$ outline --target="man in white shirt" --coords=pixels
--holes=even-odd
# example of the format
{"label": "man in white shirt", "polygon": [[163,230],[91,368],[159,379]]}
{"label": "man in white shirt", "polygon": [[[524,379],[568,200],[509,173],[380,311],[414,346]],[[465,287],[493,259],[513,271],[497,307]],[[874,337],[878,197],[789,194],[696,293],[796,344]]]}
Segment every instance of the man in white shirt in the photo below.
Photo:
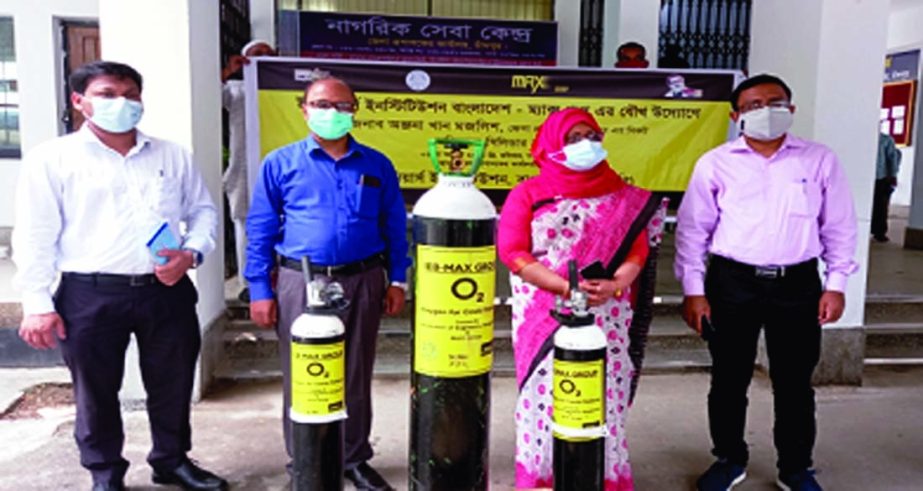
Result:
{"label": "man in white shirt", "polygon": [[[77,132],[43,143],[30,152],[24,160],[16,195],[16,221],[13,234],[14,260],[19,270],[14,281],[23,293],[23,316],[19,336],[35,349],[48,349],[60,342],[62,354],[72,376],[77,407],[75,435],[83,466],[93,474],[93,490],[124,490],[123,479],[129,464],[121,455],[124,439],[118,394],[123,378],[125,355],[131,333],[137,338],[153,444],[148,460],[156,483],[177,484],[185,489],[210,490],[227,489],[226,481],[193,464],[185,454],[191,449],[190,407],[194,370],[201,343],[196,311],[197,291],[185,273],[215,247],[216,208],[189,153],[177,144],[149,137],[134,128],[143,114],[141,99],[142,79],[139,73],[125,64],[100,61],[79,67],[70,77],[72,104],[86,116],[86,122]],[[159,229],[174,237],[175,246],[152,253],[147,243]],[[61,272],[61,281],[52,297],[51,288]],[[181,222],[185,224],[186,235],[179,235]]]}
{"label": "man in white shirt", "polygon": [[227,66],[222,69],[221,78],[223,83],[222,90],[223,107],[228,111],[228,166],[223,176],[224,189],[227,196],[231,220],[234,226],[235,246],[239,283],[242,290],[237,298],[249,303],[249,292],[244,276],[246,251],[247,247],[246,224],[250,201],[250,188],[248,178],[245,124],[245,89],[243,80],[233,79],[250,60],[250,57],[275,56],[275,51],[268,42],[256,39],[249,42],[241,48],[241,54],[229,57]]}

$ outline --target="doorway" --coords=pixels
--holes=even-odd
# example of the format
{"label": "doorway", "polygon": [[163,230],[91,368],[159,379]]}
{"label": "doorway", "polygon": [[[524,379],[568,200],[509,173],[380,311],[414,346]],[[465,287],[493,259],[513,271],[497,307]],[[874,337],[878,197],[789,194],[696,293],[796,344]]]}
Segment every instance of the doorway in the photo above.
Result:
{"label": "doorway", "polygon": [[80,128],[84,121],[83,114],[72,107],[70,99],[71,88],[69,82],[69,78],[72,72],[84,64],[101,59],[101,47],[98,22],[92,21],[60,21],[63,58],[63,70],[64,108],[61,119],[65,133],[70,133]]}

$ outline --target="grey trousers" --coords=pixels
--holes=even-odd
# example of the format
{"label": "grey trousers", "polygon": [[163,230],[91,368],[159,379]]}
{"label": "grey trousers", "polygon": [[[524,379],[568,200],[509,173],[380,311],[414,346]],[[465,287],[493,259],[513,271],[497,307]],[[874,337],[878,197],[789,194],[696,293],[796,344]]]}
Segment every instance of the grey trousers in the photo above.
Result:
{"label": "grey trousers", "polygon": [[[349,469],[372,458],[373,453],[369,440],[372,418],[371,387],[377,339],[385,294],[385,272],[380,266],[367,271],[349,276],[332,276],[333,280],[339,282],[343,287],[346,298],[350,301],[349,308],[340,315],[345,327],[346,401],[348,417],[345,423],[345,467]],[[292,457],[292,425],[288,412],[291,401],[290,370],[290,328],[295,319],[303,313],[306,301],[305,284],[302,272],[280,266],[277,291],[279,310],[277,329],[284,387],[283,426],[287,454]]]}

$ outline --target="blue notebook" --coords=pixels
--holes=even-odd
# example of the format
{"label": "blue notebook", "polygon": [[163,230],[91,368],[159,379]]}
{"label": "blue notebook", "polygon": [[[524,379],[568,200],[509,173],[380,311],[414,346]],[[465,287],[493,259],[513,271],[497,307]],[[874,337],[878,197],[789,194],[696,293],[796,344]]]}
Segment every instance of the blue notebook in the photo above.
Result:
{"label": "blue notebook", "polygon": [[179,243],[169,226],[165,221],[146,244],[154,259],[158,263],[162,265],[168,263],[168,258],[157,254],[164,249],[178,250],[180,247]]}

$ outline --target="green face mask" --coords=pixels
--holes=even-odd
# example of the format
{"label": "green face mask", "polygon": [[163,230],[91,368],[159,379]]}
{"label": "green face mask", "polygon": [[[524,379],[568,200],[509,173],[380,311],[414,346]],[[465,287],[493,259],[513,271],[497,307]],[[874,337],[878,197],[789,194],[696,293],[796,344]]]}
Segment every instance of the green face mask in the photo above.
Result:
{"label": "green face mask", "polygon": [[326,109],[308,108],[308,115],[307,124],[311,131],[324,140],[337,140],[348,134],[353,127],[353,114],[340,112],[333,108]]}

